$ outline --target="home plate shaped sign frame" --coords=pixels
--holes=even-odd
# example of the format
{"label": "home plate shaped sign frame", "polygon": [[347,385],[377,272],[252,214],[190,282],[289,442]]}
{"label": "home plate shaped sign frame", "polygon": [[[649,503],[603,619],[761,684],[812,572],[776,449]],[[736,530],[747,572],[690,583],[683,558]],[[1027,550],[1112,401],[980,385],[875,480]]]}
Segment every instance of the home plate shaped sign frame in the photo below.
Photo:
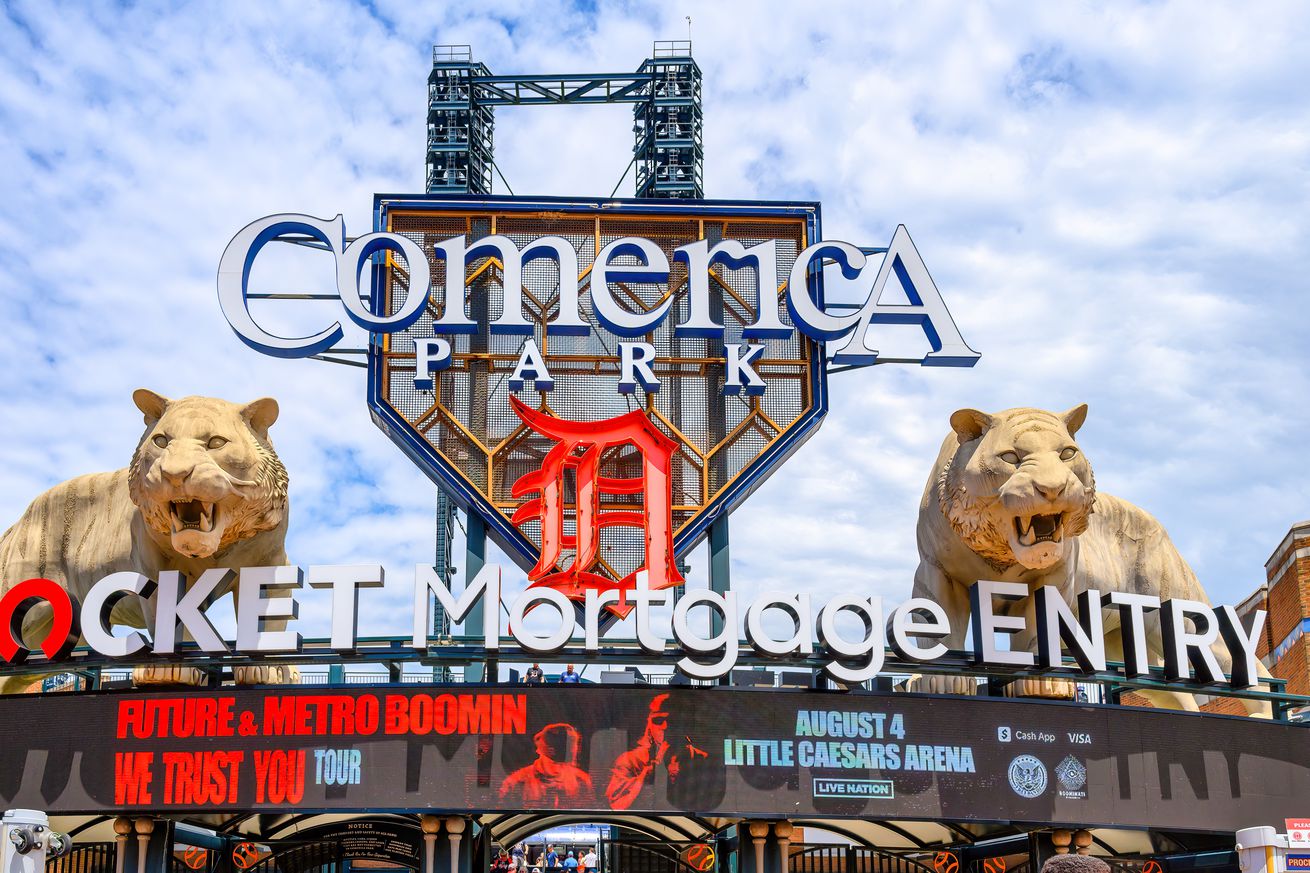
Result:
{"label": "home plate shaped sign frame", "polygon": [[[482,517],[493,540],[535,579],[557,574],[567,595],[626,579],[642,568],[669,582],[678,581],[675,557],[695,546],[715,517],[732,510],[816,430],[828,407],[822,343],[796,330],[781,297],[798,256],[819,237],[819,207],[811,203],[658,202],[378,196],[375,230],[405,236],[429,253],[432,293],[422,314],[404,330],[374,336],[369,355],[369,406],[378,425],[465,510]],[[409,273],[390,252],[373,285],[372,312],[394,314],[407,300]],[[812,299],[823,303],[818,269],[807,276]],[[615,421],[645,419],[645,439]],[[457,262],[463,260],[463,283],[449,281]],[[765,281],[765,318],[760,318],[760,276]]]}

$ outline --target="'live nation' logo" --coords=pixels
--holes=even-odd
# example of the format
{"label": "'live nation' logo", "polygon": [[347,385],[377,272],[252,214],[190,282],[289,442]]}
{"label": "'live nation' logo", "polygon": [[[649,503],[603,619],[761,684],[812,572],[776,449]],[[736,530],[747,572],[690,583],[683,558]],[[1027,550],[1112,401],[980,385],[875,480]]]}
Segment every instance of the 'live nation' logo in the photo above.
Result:
{"label": "'live nation' logo", "polygon": [[892,799],[894,795],[893,783],[888,780],[837,779],[816,778],[813,783],[813,796],[817,798],[822,797],[832,798],[855,797],[881,799]]}

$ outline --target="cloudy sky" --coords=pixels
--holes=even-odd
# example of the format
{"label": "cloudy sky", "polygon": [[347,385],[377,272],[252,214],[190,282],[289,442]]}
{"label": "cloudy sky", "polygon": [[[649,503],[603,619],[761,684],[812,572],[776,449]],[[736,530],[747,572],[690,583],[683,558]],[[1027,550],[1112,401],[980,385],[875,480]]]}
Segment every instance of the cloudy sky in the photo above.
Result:
{"label": "cloudy sky", "polygon": [[[1156,514],[1216,601],[1237,602],[1264,580],[1263,564],[1292,523],[1310,515],[1305,484],[1310,251],[1310,16],[1300,4],[1034,4],[830,3],[821,16],[798,3],[270,3],[75,5],[17,0],[0,10],[0,367],[1,527],[42,490],[76,474],[125,466],[141,430],[131,390],[281,400],[274,441],[292,476],[291,558],[299,564],[382,561],[394,578],[361,623],[365,634],[405,630],[398,611],[376,608],[405,600],[414,563],[431,560],[434,488],[373,425],[365,408],[363,370],[260,357],[237,342],[220,315],[213,290],[218,258],[231,235],[254,218],[277,211],[344,216],[352,233],[367,229],[373,193],[422,190],[426,77],[433,43],[465,43],[496,73],[634,71],[657,39],[692,37],[704,78],[706,193],[715,198],[822,200],[826,237],[884,246],[898,222],[907,224],[968,342],[984,356],[972,371],[885,367],[834,376],[832,412],[822,430],[732,518],[733,582],[746,598],[763,589],[864,590],[897,599],[907,596],[914,568],[916,502],[953,409],[1091,405],[1081,440],[1101,487]],[[495,158],[516,194],[608,195],[632,156],[630,107],[499,110]],[[308,632],[322,632],[323,603],[310,596]],[[692,585],[705,585],[705,563],[695,556]]]}

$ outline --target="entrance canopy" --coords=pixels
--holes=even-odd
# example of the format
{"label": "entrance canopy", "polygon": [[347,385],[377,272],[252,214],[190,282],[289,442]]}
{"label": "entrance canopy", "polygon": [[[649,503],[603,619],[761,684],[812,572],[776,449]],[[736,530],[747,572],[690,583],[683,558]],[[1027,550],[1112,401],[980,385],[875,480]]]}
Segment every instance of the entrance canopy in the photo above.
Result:
{"label": "entrance canopy", "polygon": [[[674,842],[706,841],[738,821],[730,818],[705,818],[683,815],[606,815],[552,812],[484,814],[473,818],[489,831],[491,841],[504,845],[521,842],[544,830],[570,824],[596,824],[616,826],[648,837]],[[897,850],[932,850],[954,846],[969,845],[1027,832],[1027,828],[1015,825],[899,820],[867,820],[800,818],[790,820],[798,827],[825,831],[863,847]],[[260,814],[181,816],[176,820],[223,835],[258,842],[295,839],[305,832],[335,823],[343,824],[361,819],[402,821],[417,825],[418,815],[360,813]],[[1162,850],[1159,836],[1144,830],[1092,828],[1092,854],[1119,857],[1150,854]],[[84,815],[52,817],[52,829],[71,835],[78,843],[114,841],[113,815]]]}

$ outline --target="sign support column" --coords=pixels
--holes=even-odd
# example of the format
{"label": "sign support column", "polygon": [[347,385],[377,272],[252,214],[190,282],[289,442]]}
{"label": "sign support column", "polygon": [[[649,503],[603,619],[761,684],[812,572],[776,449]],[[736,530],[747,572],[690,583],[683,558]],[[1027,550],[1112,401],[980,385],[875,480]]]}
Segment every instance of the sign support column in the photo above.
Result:
{"label": "sign support column", "polygon": [[[709,545],[710,549],[709,568],[709,587],[713,591],[722,595],[730,590],[729,522],[728,515],[722,514],[712,522],[709,529]],[[717,635],[724,630],[724,619],[716,612],[711,612],[711,635]]]}
{"label": "sign support column", "polygon": [[[465,583],[466,587],[475,579],[486,563],[486,529],[484,520],[475,513],[467,513],[466,518],[466,538]],[[490,657],[484,662],[479,664],[471,664],[466,668],[465,681],[496,681],[496,660]],[[480,599],[472,608],[464,624],[466,636],[471,628],[476,633],[480,633],[483,626],[485,608],[498,609],[498,603],[484,604]]]}
{"label": "sign support column", "polygon": [[[710,590],[719,594],[726,594],[730,589],[729,521],[727,514],[723,514],[710,523],[709,534],[709,584]],[[724,618],[715,611],[710,612],[710,628],[712,636],[717,636],[723,632],[725,626]],[[717,681],[719,685],[731,685],[731,671]]]}

